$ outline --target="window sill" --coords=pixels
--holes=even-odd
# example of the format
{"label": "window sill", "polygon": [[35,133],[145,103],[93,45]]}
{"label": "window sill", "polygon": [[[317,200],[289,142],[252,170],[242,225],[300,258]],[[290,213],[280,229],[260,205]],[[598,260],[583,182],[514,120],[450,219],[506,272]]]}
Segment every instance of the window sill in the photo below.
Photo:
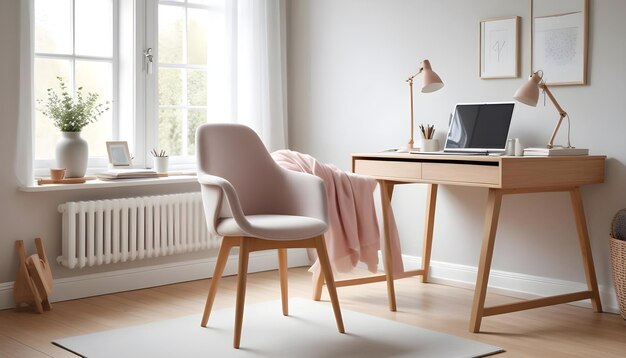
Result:
{"label": "window sill", "polygon": [[139,186],[147,186],[169,184],[176,184],[197,183],[197,179],[196,175],[172,175],[167,177],[153,178],[128,179],[110,180],[90,180],[85,183],[79,184],[53,184],[25,186],[20,187],[19,190],[25,192],[41,192],[94,189]]}

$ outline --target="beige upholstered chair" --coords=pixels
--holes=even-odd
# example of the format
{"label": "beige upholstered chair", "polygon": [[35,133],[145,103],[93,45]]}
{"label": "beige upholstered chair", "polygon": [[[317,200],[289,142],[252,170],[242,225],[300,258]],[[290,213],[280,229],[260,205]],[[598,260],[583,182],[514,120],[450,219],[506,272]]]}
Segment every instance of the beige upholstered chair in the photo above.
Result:
{"label": "beige upholstered chair", "polygon": [[316,248],[327,284],[339,332],[344,333],[343,323],[335,286],[323,236],[327,228],[327,212],[325,190],[322,180],[312,175],[289,171],[280,167],[275,163],[256,133],[246,126],[231,124],[206,124],[198,128],[196,137],[198,168],[198,180],[201,185],[204,209],[209,230],[214,234],[223,236],[211,284],[201,325],[206,328],[220,279],[232,247],[239,247],[239,258],[234,336],[233,346],[239,349],[243,316],[249,252],[277,248],[283,315],[288,315],[287,274],[287,248]]}

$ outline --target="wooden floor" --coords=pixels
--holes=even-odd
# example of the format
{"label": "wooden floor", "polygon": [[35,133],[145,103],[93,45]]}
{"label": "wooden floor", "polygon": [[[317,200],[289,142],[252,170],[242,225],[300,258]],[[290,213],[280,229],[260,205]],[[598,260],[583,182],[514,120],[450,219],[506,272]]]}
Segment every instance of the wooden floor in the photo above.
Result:
{"label": "wooden floor", "polygon": [[[626,322],[617,314],[594,314],[591,309],[562,305],[484,318],[480,335],[467,332],[473,294],[472,290],[433,284],[421,284],[416,277],[396,281],[398,312],[388,312],[385,283],[338,288],[341,307],[429,329],[472,339],[499,346],[508,351],[496,357],[626,357]],[[182,316],[201,313],[208,290],[209,279],[58,303],[53,304],[53,310],[42,315],[10,310],[0,311],[0,357],[76,357],[50,343],[53,339],[140,324]],[[280,299],[277,270],[249,275],[246,303]],[[290,297],[311,297],[311,275],[303,268],[296,268],[289,271]],[[222,279],[214,308],[234,307],[235,276]],[[487,303],[491,305],[515,300],[510,298],[489,293]],[[350,322],[346,321],[346,331],[350,332]],[[322,299],[327,301],[328,297],[325,291]],[[245,338],[245,321],[243,332]]]}

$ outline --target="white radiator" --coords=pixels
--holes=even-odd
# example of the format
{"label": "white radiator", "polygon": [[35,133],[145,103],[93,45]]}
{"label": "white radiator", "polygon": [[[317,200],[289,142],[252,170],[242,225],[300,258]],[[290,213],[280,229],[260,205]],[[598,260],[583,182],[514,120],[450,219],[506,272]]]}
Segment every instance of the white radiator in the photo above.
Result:
{"label": "white radiator", "polygon": [[200,192],[179,194],[106,200],[71,202],[59,205],[58,209],[62,214],[62,255],[57,258],[58,263],[69,268],[90,266],[130,261],[189,252],[216,247],[218,243],[217,237],[213,237],[207,230]]}

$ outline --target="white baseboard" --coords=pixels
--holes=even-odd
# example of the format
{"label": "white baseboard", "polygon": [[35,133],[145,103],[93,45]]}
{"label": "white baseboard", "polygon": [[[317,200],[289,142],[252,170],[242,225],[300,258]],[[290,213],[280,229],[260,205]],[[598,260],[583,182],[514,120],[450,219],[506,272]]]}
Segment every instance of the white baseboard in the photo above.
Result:
{"label": "white baseboard", "polygon": [[[206,259],[123,270],[58,279],[54,280],[55,286],[51,301],[55,302],[92,296],[207,278],[212,276],[216,258],[212,257]],[[491,270],[489,282],[489,292],[525,299],[555,295],[586,290],[586,285],[582,283],[496,270]],[[430,275],[430,282],[468,288],[474,288],[477,274],[476,267],[431,260]],[[272,251],[251,253],[248,271],[255,272],[277,269],[276,253]],[[599,286],[604,312],[619,313],[619,308],[613,287]],[[13,282],[0,283],[0,310],[13,307]],[[289,250],[290,267],[304,266],[310,264],[305,250]],[[418,269],[421,265],[421,258],[416,256],[403,255],[403,261],[406,269]],[[236,256],[228,261],[224,275],[232,275],[236,273]],[[591,307],[590,299],[571,303],[578,306]]]}
{"label": "white baseboard", "polygon": [[[215,264],[216,256],[204,259],[136,268],[63,278],[54,280],[54,291],[50,298],[51,302],[55,302],[138,289],[207,278],[212,277]],[[255,252],[250,254],[249,265],[249,272],[258,272],[277,269],[277,260],[276,251]],[[13,282],[0,283],[0,309],[14,308],[13,295]],[[305,250],[289,250],[289,267],[295,267],[309,265],[310,263]],[[237,274],[237,256],[231,256],[224,271],[225,276]]]}
{"label": "white baseboard", "polygon": [[[489,280],[489,292],[500,294],[512,297],[526,299],[544,297],[587,290],[586,284],[582,283],[496,270],[491,270]],[[445,284],[453,286],[474,289],[477,275],[477,267],[437,261],[431,261],[429,278],[429,282]],[[613,287],[607,287],[599,286],[600,296],[604,312],[619,313],[619,307]],[[417,269],[421,267],[421,257],[403,255],[403,262],[406,270]],[[585,300],[569,303],[578,306],[591,307],[591,300]],[[379,263],[383,261],[379,253]],[[382,272],[382,264],[379,268]]]}

